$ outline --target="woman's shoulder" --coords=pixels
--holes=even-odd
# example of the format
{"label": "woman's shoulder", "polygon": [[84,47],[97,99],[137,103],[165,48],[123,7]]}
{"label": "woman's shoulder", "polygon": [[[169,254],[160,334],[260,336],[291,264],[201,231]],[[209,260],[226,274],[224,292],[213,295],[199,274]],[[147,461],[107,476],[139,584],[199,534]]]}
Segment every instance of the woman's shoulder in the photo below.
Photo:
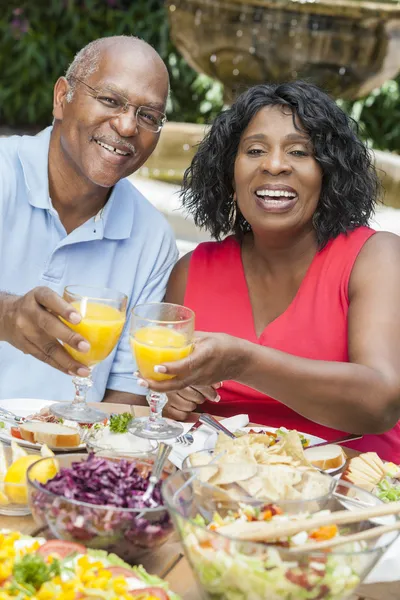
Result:
{"label": "woman's shoulder", "polygon": [[343,255],[349,260],[353,254],[355,259],[375,251],[376,250],[382,251],[397,252],[396,248],[400,248],[400,236],[390,232],[382,231],[377,231],[372,228],[364,226],[360,226],[348,232],[341,234],[329,242],[326,249],[333,254]]}
{"label": "woman's shoulder", "polygon": [[352,246],[362,246],[369,238],[373,236],[376,232],[375,230],[367,226],[360,226],[353,229],[340,234],[336,237],[332,239],[328,242],[327,247],[334,251],[346,247],[348,248]]}
{"label": "woman's shoulder", "polygon": [[395,263],[397,269],[399,268],[400,254],[400,236],[394,233],[383,231],[373,231],[373,235],[369,236],[361,248],[355,265],[362,263],[371,263],[383,266],[386,262]]}
{"label": "woman's shoulder", "polygon": [[380,286],[385,285],[381,282],[391,282],[391,285],[399,279],[400,269],[400,237],[392,232],[378,231],[368,238],[361,248],[357,256],[351,273],[350,284],[349,288],[351,293],[358,289],[362,290],[365,283],[370,280],[374,281],[376,285]]}

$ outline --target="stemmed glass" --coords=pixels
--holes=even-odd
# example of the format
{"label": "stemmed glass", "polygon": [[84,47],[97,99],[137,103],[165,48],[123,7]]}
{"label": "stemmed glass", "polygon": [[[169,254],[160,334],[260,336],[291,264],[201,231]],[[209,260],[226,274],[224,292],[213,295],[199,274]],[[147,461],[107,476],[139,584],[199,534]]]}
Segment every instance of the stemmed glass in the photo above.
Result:
{"label": "stemmed glass", "polygon": [[82,335],[90,345],[90,350],[86,353],[80,352],[64,343],[64,347],[73,358],[89,368],[90,374],[86,377],[74,376],[73,381],[75,388],[75,399],[69,403],[58,403],[51,405],[50,409],[53,414],[64,419],[76,421],[80,423],[93,423],[101,421],[107,418],[107,414],[99,410],[87,406],[86,400],[87,392],[93,384],[91,375],[92,369],[112,352],[119,338],[124,326],[126,318],[127,295],[111,289],[73,285],[65,287],[63,297],[68,302],[82,315],[81,323],[77,324],[72,324],[61,319],[71,329]]}
{"label": "stemmed glass", "polygon": [[[183,306],[167,303],[150,303],[137,306],[133,309],[130,334],[131,347],[141,376],[146,379],[161,381],[173,378],[173,375],[155,372],[154,367],[165,362],[173,362],[187,357],[193,350],[194,316],[193,311]],[[162,411],[168,400],[166,394],[150,390],[147,394],[147,400],[150,406],[150,417],[135,418],[128,430],[136,436],[154,439],[164,439],[178,437],[183,431],[182,425],[170,419],[162,418]]]}

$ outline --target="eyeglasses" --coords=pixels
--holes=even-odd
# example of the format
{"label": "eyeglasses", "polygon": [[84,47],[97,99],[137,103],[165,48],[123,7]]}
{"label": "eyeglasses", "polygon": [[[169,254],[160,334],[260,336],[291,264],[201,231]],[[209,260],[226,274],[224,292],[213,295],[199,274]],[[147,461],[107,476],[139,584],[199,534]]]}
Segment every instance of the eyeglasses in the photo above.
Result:
{"label": "eyeglasses", "polygon": [[128,112],[130,107],[134,108],[134,113],[138,126],[158,134],[165,123],[167,119],[165,114],[155,109],[144,106],[136,106],[129,102],[122,96],[116,92],[110,89],[98,90],[92,87],[77,77],[74,76],[70,79],[74,79],[91,90],[94,98],[104,107],[104,111],[112,117],[117,117]]}

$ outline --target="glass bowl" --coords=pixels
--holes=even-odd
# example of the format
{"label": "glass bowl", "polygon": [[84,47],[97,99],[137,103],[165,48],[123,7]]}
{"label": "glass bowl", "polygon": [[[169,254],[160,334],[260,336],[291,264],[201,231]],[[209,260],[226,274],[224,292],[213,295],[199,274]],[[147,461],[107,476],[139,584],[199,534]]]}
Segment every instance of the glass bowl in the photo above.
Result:
{"label": "glass bowl", "polygon": [[[108,437],[108,443],[106,438],[104,442],[99,432],[93,432],[88,435],[85,440],[87,450],[96,454],[102,454],[107,453],[116,456],[135,458],[147,460],[154,454],[158,446],[158,442],[154,440],[148,440],[134,436],[130,433],[122,434],[113,434],[117,437],[117,442],[114,446],[112,443],[112,438]],[[134,439],[137,446],[136,449],[128,444],[124,445],[121,441],[121,436],[125,438],[127,436]]]}
{"label": "glass bowl", "polygon": [[[389,546],[400,534],[396,531],[375,539],[350,543],[330,549],[301,551],[301,545],[288,549],[286,541],[281,539],[280,545],[236,539],[206,528],[212,519],[216,523],[216,513],[224,518],[231,511],[236,512],[244,506],[229,497],[223,499],[221,490],[214,490],[200,482],[208,466],[180,471],[171,476],[163,483],[162,492],[181,538],[188,559],[199,583],[203,598],[211,600],[263,600],[267,598],[283,600],[307,599],[342,600],[351,596]],[[378,498],[350,484],[333,480],[334,486],[328,496],[316,501],[320,509],[333,511],[344,510],[354,510],[360,506],[382,504]],[[379,523],[394,523],[396,519],[393,516],[346,525],[346,531],[341,531],[342,535],[354,533],[375,527]],[[308,503],[292,502],[288,505],[284,502],[275,503],[285,512],[295,514],[308,513]],[[260,508],[263,504],[249,497],[246,504],[253,508]]]}
{"label": "glass bowl", "polygon": [[[35,478],[35,468],[40,468],[40,461],[31,467],[27,472],[29,504],[33,517],[38,525],[48,529],[50,536],[59,539],[81,543],[91,548],[105,550],[110,553],[117,553],[123,559],[129,562],[135,562],[148,552],[162,545],[173,532],[173,523],[165,506],[150,508],[123,508],[112,505],[98,505],[69,498],[46,490]],[[45,460],[56,460],[60,469],[71,468],[73,463],[85,461],[89,458],[87,454],[74,454],[70,455],[60,455],[53,459],[41,459]],[[133,462],[142,477],[149,477],[152,469],[152,463],[127,457],[126,460]],[[161,478],[165,479],[173,470],[166,465]],[[122,460],[122,457],[109,454],[106,458],[115,462]]]}
{"label": "glass bowl", "polygon": [[[306,501],[309,512],[319,511],[331,495],[335,487],[335,480],[329,475],[311,467],[299,467],[288,464],[262,464],[239,462],[225,462],[223,456],[221,462],[215,459],[211,461],[213,453],[209,451],[195,453],[200,461],[195,465],[191,464],[191,454],[186,458],[183,464],[184,469],[204,467],[201,478],[204,486],[213,489],[216,495],[221,491],[221,498],[226,500],[226,491],[230,497],[239,501],[243,498],[247,501],[251,496],[253,500],[266,502],[285,501],[287,510],[291,511],[290,506],[296,511],[297,499],[301,497],[301,504],[304,509]],[[211,479],[212,471],[216,466],[226,471],[228,484],[215,485]],[[206,465],[210,465],[210,481],[205,481],[207,472]],[[253,477],[247,479],[250,467],[254,472]]]}
{"label": "glass bowl", "polygon": [[[30,514],[30,509],[28,505],[28,495],[26,479],[26,471],[29,463],[27,459],[25,464],[21,465],[22,469],[19,473],[15,473],[16,477],[22,479],[22,483],[14,483],[10,481],[2,483],[0,483],[0,515],[9,516],[22,516]],[[3,445],[4,455],[7,470],[6,474],[13,461],[13,454],[10,446]],[[40,460],[40,452],[33,450],[25,450],[30,458],[31,454]]]}

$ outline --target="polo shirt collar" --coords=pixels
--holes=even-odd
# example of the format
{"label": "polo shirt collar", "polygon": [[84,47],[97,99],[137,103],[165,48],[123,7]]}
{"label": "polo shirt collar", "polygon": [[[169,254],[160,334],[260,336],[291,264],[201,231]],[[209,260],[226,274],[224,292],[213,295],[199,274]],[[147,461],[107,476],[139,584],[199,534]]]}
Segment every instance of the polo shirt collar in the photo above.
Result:
{"label": "polo shirt collar", "polygon": [[[48,168],[48,155],[52,126],[45,129],[35,136],[22,136],[18,150],[18,154],[24,174],[25,182],[28,192],[29,202],[32,206],[43,209],[51,209],[52,207],[49,195]],[[134,207],[132,196],[132,185],[127,181],[121,180],[115,185],[101,215],[104,228],[104,237],[111,239],[126,239],[130,237],[133,225]]]}
{"label": "polo shirt collar", "polygon": [[109,198],[104,208],[102,216],[104,224],[104,237],[110,239],[116,240],[129,238],[132,231],[134,215],[134,203],[132,197],[133,193],[132,186],[128,181],[122,180],[115,185]]}
{"label": "polo shirt collar", "polygon": [[50,138],[52,127],[50,126],[35,136],[22,136],[18,150],[19,159],[23,170],[26,186],[29,192],[28,196],[30,204],[38,208],[46,209],[50,209],[51,205],[49,195],[48,170],[48,157]]}

